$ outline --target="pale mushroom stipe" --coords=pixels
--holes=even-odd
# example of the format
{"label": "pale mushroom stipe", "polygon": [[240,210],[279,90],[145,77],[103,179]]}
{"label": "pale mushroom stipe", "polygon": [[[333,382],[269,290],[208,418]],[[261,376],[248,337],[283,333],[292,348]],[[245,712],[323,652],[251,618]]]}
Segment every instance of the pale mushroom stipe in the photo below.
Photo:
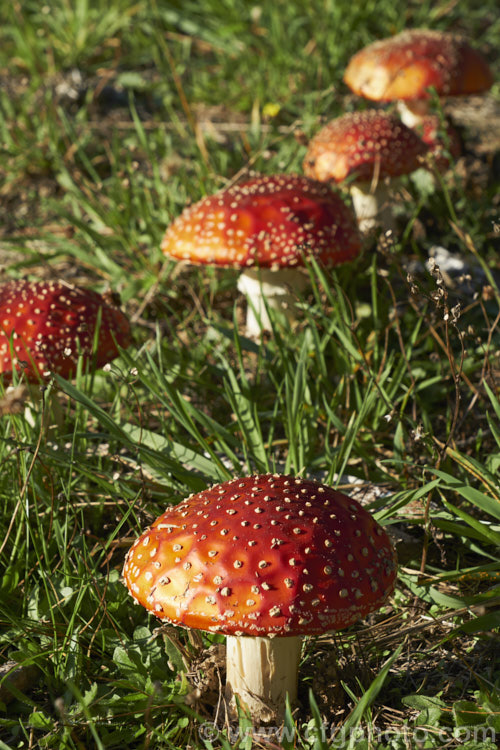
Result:
{"label": "pale mushroom stipe", "polygon": [[307,276],[298,270],[305,258],[313,257],[326,266],[332,266],[353,259],[361,251],[361,241],[352,212],[339,196],[326,186],[300,175],[274,175],[257,177],[205,198],[184,210],[165,232],[161,248],[167,256],[197,264],[207,264],[244,269],[238,280],[238,289],[246,295],[248,303],[247,322],[247,335],[259,338],[263,329],[271,328],[263,294],[268,306],[281,310],[291,320],[295,319],[293,309],[297,291],[302,291],[308,284]]}
{"label": "pale mushroom stipe", "polygon": [[374,42],[354,55],[346,68],[344,80],[354,93],[374,101],[385,102],[397,101],[402,119],[411,128],[429,111],[430,88],[434,89],[439,97],[459,96],[481,93],[489,89],[493,82],[493,75],[484,57],[461,36],[449,33],[424,29],[405,30],[393,37]]}
{"label": "pale mushroom stipe", "polygon": [[365,233],[380,224],[385,230],[394,229],[392,213],[389,180],[410,173],[420,166],[428,148],[415,132],[409,128],[396,116],[379,110],[369,110],[361,112],[348,113],[329,122],[311,139],[303,164],[304,174],[322,182],[341,182],[348,179],[354,207],[361,231]]}
{"label": "pale mushroom stipe", "polygon": [[345,495],[315,481],[271,474],[230,480],[199,493],[166,510],[136,541],[126,557],[123,572],[125,582],[135,601],[165,622],[227,635],[227,697],[230,704],[236,694],[256,721],[283,715],[286,693],[292,702],[296,700],[301,637],[345,628],[380,607],[393,591],[396,578],[396,556],[386,532],[360,504]]}

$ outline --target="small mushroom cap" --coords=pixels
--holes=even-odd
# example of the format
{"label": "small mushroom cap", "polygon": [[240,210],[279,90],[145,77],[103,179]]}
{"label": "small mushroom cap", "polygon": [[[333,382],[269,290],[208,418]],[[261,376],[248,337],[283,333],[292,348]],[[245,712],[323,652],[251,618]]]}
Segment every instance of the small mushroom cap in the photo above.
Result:
{"label": "small mushroom cap", "polygon": [[274,175],[257,177],[205,198],[185,210],[168,228],[162,241],[162,250],[168,256],[193,263],[243,267],[257,266],[273,268],[303,265],[303,256],[313,256],[326,265],[335,265],[354,258],[361,250],[361,241],[354,215],[341,198],[326,186],[300,175]]}
{"label": "small mushroom cap", "polygon": [[403,32],[393,37],[375,42],[355,54],[349,63],[344,75],[344,82],[357,94],[374,101],[412,100],[429,98],[428,87],[434,87],[439,96],[449,96],[473,94],[488,90],[494,81],[488,65],[480,53],[473,49],[464,38],[453,34],[423,29],[416,29]]}
{"label": "small mushroom cap", "polygon": [[376,175],[380,178],[397,176],[411,172],[420,166],[421,158],[427,152],[427,147],[414,131],[409,128],[396,116],[377,110],[368,110],[363,112],[349,113],[337,118],[326,125],[314,136],[310,143],[304,160],[303,167],[306,174],[322,182],[332,180],[340,182],[353,174],[359,182],[370,180]]}
{"label": "small mushroom cap", "polygon": [[[125,315],[116,307],[109,304],[96,292],[71,286],[61,281],[48,281],[32,282],[21,280],[4,283],[0,288],[0,373],[8,377],[12,374],[13,365],[18,372],[24,372],[27,379],[34,382],[55,372],[68,379],[75,371],[79,354],[93,361],[98,368],[118,356],[117,344],[125,349],[131,342],[130,327]],[[98,320],[100,322],[98,343],[94,354],[94,339]]]}
{"label": "small mushroom cap", "polygon": [[381,606],[393,590],[396,577],[395,554],[386,532],[364,508],[345,495],[315,481],[277,475],[262,475],[231,480],[194,495],[177,506],[168,508],[135,543],[127,555],[123,571],[125,582],[135,600],[157,616],[172,624],[235,635],[288,636],[319,633],[348,626]]}

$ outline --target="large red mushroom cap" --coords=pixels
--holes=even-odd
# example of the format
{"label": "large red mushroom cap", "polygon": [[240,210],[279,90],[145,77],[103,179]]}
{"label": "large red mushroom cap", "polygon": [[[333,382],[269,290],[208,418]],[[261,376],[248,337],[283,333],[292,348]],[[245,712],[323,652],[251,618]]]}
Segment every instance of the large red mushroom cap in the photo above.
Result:
{"label": "large red mushroom cap", "polygon": [[361,242],[354,216],[338,195],[326,186],[300,175],[274,175],[257,177],[205,198],[185,210],[168,228],[162,242],[162,250],[168,256],[193,263],[243,267],[256,266],[275,269],[303,265],[303,257],[313,256],[326,265],[335,265],[354,258],[361,250]]}
{"label": "large red mushroom cap", "polygon": [[371,100],[382,101],[428,99],[430,86],[441,96],[452,96],[479,93],[489,89],[494,81],[488,65],[480,53],[473,49],[463,37],[454,34],[424,29],[415,29],[403,32],[391,38],[378,41],[357,52],[350,61],[344,75],[344,81],[355,93]]}
{"label": "large red mushroom cap", "polygon": [[289,636],[319,633],[348,626],[381,606],[393,590],[396,577],[395,553],[385,531],[361,505],[343,494],[314,481],[279,475],[264,475],[231,480],[194,495],[177,506],[168,508],[135,543],[127,555],[123,571],[125,582],[134,599],[160,618],[174,624],[232,635]]}
{"label": "large red mushroom cap", "polygon": [[[96,292],[75,287],[60,281],[48,281],[32,282],[21,280],[7,282],[0,287],[0,374],[10,377],[14,368],[19,372],[24,372],[27,379],[34,382],[55,372],[68,379],[75,372],[79,354],[92,360],[98,368],[109,362],[119,355],[117,345],[125,348],[131,343],[130,326],[124,314],[115,306],[109,304]],[[97,345],[94,352],[94,342],[98,321],[100,326]]]}
{"label": "large red mushroom cap", "polygon": [[370,181],[375,175],[380,179],[408,174],[421,165],[421,159],[428,149],[422,140],[396,116],[377,110],[369,110],[363,112],[349,113],[337,118],[326,125],[314,136],[309,145],[303,164],[304,171],[307,175],[320,181],[331,181],[340,182],[353,175],[359,181]]}

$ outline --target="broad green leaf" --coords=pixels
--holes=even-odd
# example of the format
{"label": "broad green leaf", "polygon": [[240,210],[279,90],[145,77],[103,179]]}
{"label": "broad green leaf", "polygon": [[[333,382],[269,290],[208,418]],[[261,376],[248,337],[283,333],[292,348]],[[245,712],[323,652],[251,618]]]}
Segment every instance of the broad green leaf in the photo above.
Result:
{"label": "broad green leaf", "polygon": [[453,714],[455,722],[458,727],[465,726],[476,726],[485,724],[489,714],[481,708],[482,707],[471,701],[465,700],[455,701],[452,707]]}
{"label": "broad green leaf", "polygon": [[421,711],[425,709],[437,708],[439,710],[446,708],[447,704],[443,700],[436,696],[429,696],[417,694],[411,694],[401,698],[401,702],[406,706]]}
{"label": "broad green leaf", "polygon": [[494,630],[500,627],[500,610],[496,610],[474,618],[462,624],[453,632],[458,634],[458,631],[469,633],[486,632],[496,631]]}

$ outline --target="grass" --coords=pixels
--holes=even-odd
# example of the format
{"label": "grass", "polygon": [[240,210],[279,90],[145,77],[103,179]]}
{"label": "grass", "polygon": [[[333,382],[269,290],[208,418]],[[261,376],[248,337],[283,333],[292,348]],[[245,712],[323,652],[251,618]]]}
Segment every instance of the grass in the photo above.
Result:
{"label": "grass", "polygon": [[[258,747],[494,748],[500,732],[500,669],[497,661],[500,584],[500,484],[498,186],[492,141],[478,139],[477,120],[465,130],[469,150],[454,171],[433,183],[423,174],[403,183],[398,204],[401,231],[390,241],[373,241],[355,263],[329,274],[313,263],[299,327],[293,332],[280,320],[259,346],[237,332],[244,315],[233,271],[189,269],[165,261],[158,249],[164,228],[187,205],[248,171],[300,171],[305,141],[325,119],[364,105],[345,91],[341,74],[351,54],[364,44],[406,28],[420,26],[465,32],[496,66],[500,32],[495,3],[391,3],[277,2],[253,6],[238,0],[128,3],[56,0],[46,5],[25,0],[1,9],[0,96],[0,247],[5,277],[60,277],[75,283],[119,292],[134,329],[134,345],[105,371],[70,382],[57,381],[65,417],[62,431],[44,436],[41,409],[34,428],[4,405],[0,428],[0,556],[0,748],[113,748]],[[182,630],[157,631],[159,623],[132,604],[119,578],[124,556],[138,533],[170,504],[231,475],[272,470],[314,475],[363,499],[397,541],[400,569],[397,591],[383,611],[350,630],[308,641],[302,659],[299,709],[288,711],[282,735],[241,723],[240,728],[213,725],[217,688],[216,637],[204,634],[193,644]],[[473,278],[460,288],[423,263],[436,243],[464,258]],[[13,662],[23,669],[6,693],[2,665]],[[488,101],[498,102],[498,83]]]}

